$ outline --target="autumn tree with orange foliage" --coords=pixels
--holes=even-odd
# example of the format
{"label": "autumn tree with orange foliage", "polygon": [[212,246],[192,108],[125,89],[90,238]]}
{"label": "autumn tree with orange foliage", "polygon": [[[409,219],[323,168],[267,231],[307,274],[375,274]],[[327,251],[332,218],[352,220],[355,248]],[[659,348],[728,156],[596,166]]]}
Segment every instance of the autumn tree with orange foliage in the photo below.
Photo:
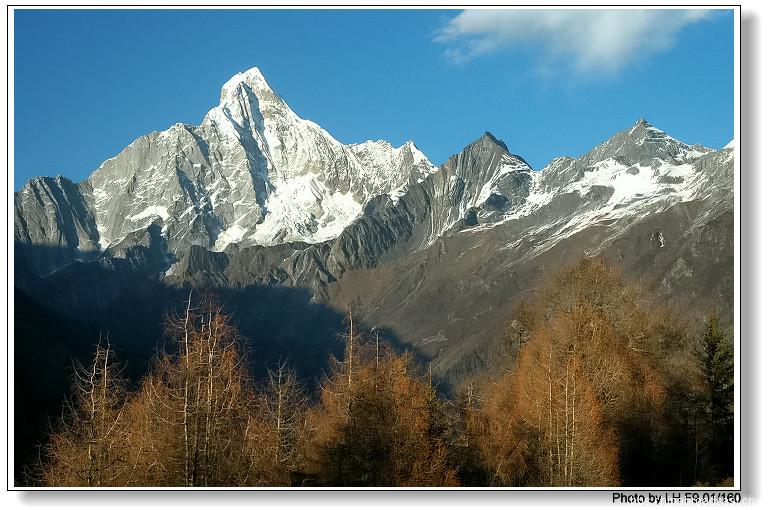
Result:
{"label": "autumn tree with orange foliage", "polygon": [[248,458],[249,481],[251,485],[264,486],[287,486],[293,483],[293,475],[300,473],[304,470],[303,448],[308,438],[308,430],[307,415],[309,407],[309,399],[304,388],[299,382],[294,371],[284,362],[269,370],[267,381],[257,394],[254,411],[249,418],[246,430],[246,451]]}
{"label": "autumn tree with orange foliage", "polygon": [[620,457],[623,453],[625,425],[629,420],[655,428],[656,410],[665,397],[664,385],[656,370],[657,331],[655,318],[648,313],[639,293],[624,284],[618,273],[599,258],[590,258],[558,274],[527,309],[526,326],[531,332],[514,365],[503,368],[502,375],[488,384],[484,392],[478,420],[479,447],[493,483],[505,485],[590,486],[612,486],[621,482]]}
{"label": "autumn tree with orange foliage", "polygon": [[73,396],[66,402],[64,411],[57,429],[51,436],[46,452],[46,457],[38,481],[48,486],[83,487],[107,487],[120,484],[120,480],[129,468],[124,456],[128,438],[125,433],[122,405],[125,391],[121,375],[121,369],[115,360],[114,350],[108,341],[103,345],[100,340],[91,363],[85,366],[75,361],[73,373],[74,377]]}
{"label": "autumn tree with orange foliage", "polygon": [[320,402],[311,412],[312,439],[310,469],[315,472],[318,484],[340,486],[443,486],[456,484],[454,472],[448,465],[448,450],[442,435],[439,401],[429,378],[420,373],[409,354],[397,354],[376,335],[374,339],[365,339],[357,332],[351,315],[345,340],[345,354],[342,360],[333,359],[331,372],[321,386]]}
{"label": "autumn tree with orange foliage", "polygon": [[423,370],[410,353],[399,353],[378,336],[359,333],[351,312],[347,318],[343,357],[330,359],[330,369],[313,401],[286,363],[277,364],[259,387],[250,378],[236,328],[213,299],[205,297],[196,305],[190,295],[182,312],[167,320],[170,353],[161,353],[135,393],[125,394],[111,346],[99,346],[91,363],[76,368],[73,397],[57,430],[52,435],[36,483],[64,486],[449,486],[462,484],[506,486],[595,486],[670,484],[729,479],[731,473],[732,359],[727,338],[714,318],[701,340],[697,365],[692,342],[674,316],[653,305],[641,292],[625,284],[617,271],[598,258],[589,258],[557,274],[516,314],[505,342],[507,351],[494,372],[474,375],[459,390],[452,404],[438,397],[430,366]]}
{"label": "autumn tree with orange foliage", "polygon": [[128,427],[132,438],[129,459],[134,468],[124,485],[199,486],[235,486],[249,483],[245,448],[247,424],[254,397],[243,356],[238,346],[238,334],[221,308],[209,300],[197,309],[189,298],[184,313],[168,320],[167,332],[176,349],[171,353],[161,355],[152,374],[146,377],[139,392],[127,406]]}

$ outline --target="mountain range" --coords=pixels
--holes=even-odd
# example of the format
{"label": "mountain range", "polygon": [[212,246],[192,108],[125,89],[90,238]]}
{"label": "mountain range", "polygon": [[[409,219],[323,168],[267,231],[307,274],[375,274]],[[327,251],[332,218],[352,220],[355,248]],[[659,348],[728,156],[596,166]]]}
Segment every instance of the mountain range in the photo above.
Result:
{"label": "mountain range", "polygon": [[733,281],[733,146],[716,149],[681,142],[642,119],[581,156],[555,158],[542,169],[534,169],[492,134],[485,133],[441,165],[435,165],[410,141],[397,148],[384,140],[343,145],[317,124],[298,117],[255,67],[228,80],[222,88],[220,101],[197,126],[181,124],[140,137],[78,184],[62,176],[33,178],[14,197],[15,284],[21,292],[64,317],[90,320],[101,329],[127,331],[140,320],[159,324],[170,299],[188,288],[221,290],[230,300],[250,342],[265,358],[290,357],[307,366],[322,365],[330,348],[334,319],[350,308],[366,328],[379,328],[394,341],[432,362],[434,373],[450,385],[495,361],[513,328],[512,311],[548,274],[587,255],[601,255],[624,271],[625,277],[697,320],[712,310],[732,321]]}

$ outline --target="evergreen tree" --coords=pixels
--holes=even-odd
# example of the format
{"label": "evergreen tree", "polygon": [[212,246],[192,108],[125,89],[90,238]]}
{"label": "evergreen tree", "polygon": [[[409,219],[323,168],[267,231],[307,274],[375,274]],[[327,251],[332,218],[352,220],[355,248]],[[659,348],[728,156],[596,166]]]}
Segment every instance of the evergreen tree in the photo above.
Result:
{"label": "evergreen tree", "polygon": [[712,314],[709,318],[704,332],[698,342],[696,353],[698,364],[705,382],[706,390],[706,418],[708,425],[707,436],[708,434],[710,464],[713,472],[705,477],[717,481],[728,476],[732,476],[733,466],[734,378],[732,349],[716,315]]}

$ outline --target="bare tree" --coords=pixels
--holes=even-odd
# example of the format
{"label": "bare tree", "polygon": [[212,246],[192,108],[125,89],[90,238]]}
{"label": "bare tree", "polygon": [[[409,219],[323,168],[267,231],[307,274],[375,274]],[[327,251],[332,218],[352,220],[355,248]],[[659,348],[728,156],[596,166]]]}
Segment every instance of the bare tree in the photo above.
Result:
{"label": "bare tree", "polygon": [[43,481],[46,486],[111,486],[119,484],[121,477],[127,468],[124,456],[124,447],[127,439],[123,425],[121,406],[125,394],[120,368],[115,361],[115,353],[107,338],[103,345],[101,338],[91,363],[83,366],[79,361],[74,361],[74,380],[72,397],[66,403],[58,430],[52,434],[47,452],[48,460],[43,471]]}
{"label": "bare tree", "polygon": [[285,362],[268,371],[267,382],[257,396],[255,413],[249,419],[247,434],[250,476],[248,483],[255,485],[277,486],[290,485],[292,474],[302,469],[302,448],[307,435],[307,423],[306,416],[309,404],[307,395],[292,369],[288,368]]}
{"label": "bare tree", "polygon": [[238,345],[238,334],[221,308],[209,300],[200,307],[194,307],[190,297],[183,314],[169,319],[167,331],[175,346],[175,352],[160,355],[152,374],[144,380],[142,389],[131,406],[132,428],[137,431],[133,460],[137,472],[130,482],[143,483],[142,472],[153,472],[152,485],[190,486],[238,485],[244,482],[244,469],[247,464],[245,446],[249,411],[253,395],[243,356]]}

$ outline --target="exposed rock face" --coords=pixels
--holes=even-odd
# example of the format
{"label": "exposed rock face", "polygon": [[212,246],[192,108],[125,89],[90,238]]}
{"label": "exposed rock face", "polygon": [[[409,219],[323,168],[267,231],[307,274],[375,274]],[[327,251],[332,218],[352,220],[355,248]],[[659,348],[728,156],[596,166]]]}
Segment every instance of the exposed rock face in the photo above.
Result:
{"label": "exposed rock face", "polygon": [[320,127],[295,115],[255,68],[230,80],[223,86],[221,103],[208,113],[199,127],[179,125],[138,139],[78,185],[64,179],[36,178],[15,195],[15,236],[19,266],[41,277],[68,265],[67,278],[78,279],[78,268],[93,260],[109,270],[139,272],[167,285],[243,289],[256,287],[306,289],[313,303],[341,310],[351,306],[367,325],[381,327],[434,362],[435,372],[452,382],[497,356],[513,304],[534,288],[543,276],[583,256],[600,254],[624,269],[628,278],[658,292],[668,302],[685,307],[695,314],[716,309],[729,318],[732,312],[733,258],[733,146],[718,151],[680,142],[642,120],[582,156],[557,158],[537,172],[488,132],[437,168],[409,142],[397,149],[384,142],[341,145]]}
{"label": "exposed rock face", "polygon": [[[48,274],[80,258],[89,259],[95,258],[99,251],[98,238],[93,210],[83,196],[88,193],[88,186],[85,182],[78,185],[63,177],[40,177],[32,180],[19,192],[15,193],[14,239],[27,263],[39,274]],[[32,250],[33,245],[40,248]]]}
{"label": "exposed rock face", "polygon": [[221,103],[207,113],[199,127],[177,124],[162,132],[155,132],[135,140],[118,155],[104,162],[86,181],[76,185],[63,178],[33,180],[16,195],[16,241],[33,245],[53,243],[62,248],[56,257],[32,263],[38,273],[47,273],[77,259],[80,252],[101,252],[157,222],[173,258],[181,257],[193,244],[220,252],[230,244],[269,246],[294,241],[320,242],[336,236],[361,213],[364,204],[373,196],[397,191],[424,178],[433,171],[433,166],[411,141],[396,149],[386,142],[368,142],[347,147],[314,123],[299,118],[269,86],[256,67],[229,80],[222,88]]}

